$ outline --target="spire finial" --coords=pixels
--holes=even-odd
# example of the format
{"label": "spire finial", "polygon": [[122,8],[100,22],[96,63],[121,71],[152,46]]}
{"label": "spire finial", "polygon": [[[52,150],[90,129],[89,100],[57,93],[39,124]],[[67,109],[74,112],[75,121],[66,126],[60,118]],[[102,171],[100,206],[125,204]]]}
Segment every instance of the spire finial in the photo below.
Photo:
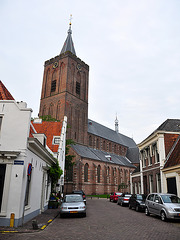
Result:
{"label": "spire finial", "polygon": [[71,13],[70,15],[70,20],[69,18],[70,22],[69,25],[71,25],[72,15]]}

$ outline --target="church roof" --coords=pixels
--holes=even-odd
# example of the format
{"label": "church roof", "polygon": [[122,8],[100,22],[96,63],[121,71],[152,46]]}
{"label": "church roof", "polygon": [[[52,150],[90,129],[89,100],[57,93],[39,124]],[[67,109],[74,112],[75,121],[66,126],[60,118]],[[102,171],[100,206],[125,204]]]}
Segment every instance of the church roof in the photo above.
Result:
{"label": "church roof", "polygon": [[104,138],[114,142],[130,148],[137,148],[137,146],[134,140],[133,139],[126,136],[113,130],[102,125],[92,120],[88,119],[88,133]]}
{"label": "church roof", "polygon": [[2,82],[1,80],[0,82],[0,100],[14,100],[14,99],[10,93],[7,89]]}
{"label": "church roof", "polygon": [[77,145],[72,145],[73,150],[79,155],[82,157],[105,162],[117,164],[122,166],[135,167],[130,161],[127,157],[123,156],[120,156],[112,153],[110,154],[106,152],[101,150],[95,149],[86,146],[75,144]]}
{"label": "church roof", "polygon": [[76,55],[76,54],[72,38],[71,34],[72,36],[71,24],[70,22],[69,26],[68,35],[66,39],[62,49],[60,53],[61,54],[65,53],[65,52],[69,51],[75,55]]}

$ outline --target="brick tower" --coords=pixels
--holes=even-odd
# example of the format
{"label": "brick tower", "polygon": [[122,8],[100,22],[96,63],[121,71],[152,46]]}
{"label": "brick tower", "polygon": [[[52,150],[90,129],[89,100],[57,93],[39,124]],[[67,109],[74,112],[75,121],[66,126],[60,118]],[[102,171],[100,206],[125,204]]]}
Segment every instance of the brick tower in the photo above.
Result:
{"label": "brick tower", "polygon": [[88,111],[88,88],[89,70],[89,66],[79,59],[76,55],[75,49],[73,44],[72,37],[71,22],[69,25],[68,35],[61,51],[60,55],[50,59],[45,62],[41,96],[40,105],[39,116],[43,116],[48,115],[59,120],[63,121],[64,116],[67,116],[68,126],[71,128],[68,128],[67,137],[73,139],[77,143],[87,145],[87,133]]}

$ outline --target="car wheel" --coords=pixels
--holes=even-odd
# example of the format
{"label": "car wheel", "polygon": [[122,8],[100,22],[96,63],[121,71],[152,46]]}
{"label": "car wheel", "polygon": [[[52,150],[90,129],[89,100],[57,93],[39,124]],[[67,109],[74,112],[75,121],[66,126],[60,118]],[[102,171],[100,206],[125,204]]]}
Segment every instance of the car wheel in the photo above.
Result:
{"label": "car wheel", "polygon": [[111,203],[111,199],[110,197],[110,201]]}
{"label": "car wheel", "polygon": [[60,218],[63,218],[65,216],[62,214],[60,214]]}
{"label": "car wheel", "polygon": [[129,209],[132,209],[131,205],[129,203]]}
{"label": "car wheel", "polygon": [[137,205],[135,209],[138,213],[139,210],[139,207]]}
{"label": "car wheel", "polygon": [[123,206],[123,204],[124,203],[120,202],[120,205]]}
{"label": "car wheel", "polygon": [[166,215],[164,211],[162,211],[160,216],[162,221],[166,221]]}
{"label": "car wheel", "polygon": [[145,211],[146,216],[149,216],[150,214],[148,208],[146,206]]}
{"label": "car wheel", "polygon": [[86,213],[85,214],[84,212],[83,217],[86,217]]}

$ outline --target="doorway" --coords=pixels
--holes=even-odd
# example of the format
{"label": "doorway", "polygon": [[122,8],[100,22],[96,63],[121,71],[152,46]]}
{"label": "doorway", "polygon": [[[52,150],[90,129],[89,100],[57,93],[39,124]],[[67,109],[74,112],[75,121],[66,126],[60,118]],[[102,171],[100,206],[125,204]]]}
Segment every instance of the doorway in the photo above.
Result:
{"label": "doorway", "polygon": [[168,193],[174,194],[177,195],[176,179],[176,178],[177,177],[173,177],[171,178],[167,178],[167,187]]}
{"label": "doorway", "polygon": [[0,213],[1,211],[1,207],[3,194],[4,184],[5,177],[6,165],[4,164],[0,164]]}

